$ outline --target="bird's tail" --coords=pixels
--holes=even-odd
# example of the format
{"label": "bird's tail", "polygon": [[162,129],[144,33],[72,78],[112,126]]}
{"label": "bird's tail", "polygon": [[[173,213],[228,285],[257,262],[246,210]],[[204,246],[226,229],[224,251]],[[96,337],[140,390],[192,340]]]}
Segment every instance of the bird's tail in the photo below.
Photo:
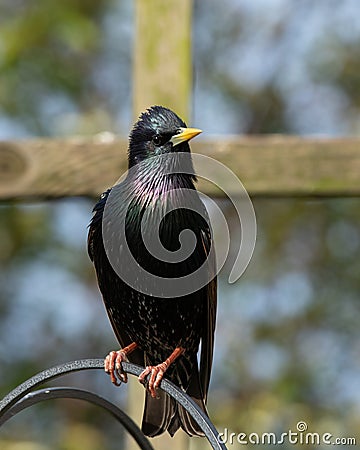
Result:
{"label": "bird's tail", "polygon": [[[201,429],[188,412],[172,398],[159,388],[158,394],[158,398],[152,398],[149,392],[146,390],[145,404],[142,425],[142,430],[145,435],[149,437],[154,437],[159,435],[167,430],[172,437],[180,427],[190,436],[205,436]],[[186,392],[197,404],[204,413],[207,414],[206,408],[203,400],[202,391],[200,385],[197,367],[192,372]]]}

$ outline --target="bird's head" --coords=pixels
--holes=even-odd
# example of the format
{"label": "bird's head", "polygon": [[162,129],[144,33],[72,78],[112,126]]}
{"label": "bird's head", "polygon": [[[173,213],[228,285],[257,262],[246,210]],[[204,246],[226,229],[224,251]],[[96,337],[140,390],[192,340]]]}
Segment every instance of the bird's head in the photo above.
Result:
{"label": "bird's head", "polygon": [[160,106],[152,106],[140,115],[131,132],[129,146],[129,169],[136,164],[149,158],[163,154],[175,152],[190,152],[188,141],[200,133],[201,130],[194,128],[187,128],[185,123],[170,109]]}

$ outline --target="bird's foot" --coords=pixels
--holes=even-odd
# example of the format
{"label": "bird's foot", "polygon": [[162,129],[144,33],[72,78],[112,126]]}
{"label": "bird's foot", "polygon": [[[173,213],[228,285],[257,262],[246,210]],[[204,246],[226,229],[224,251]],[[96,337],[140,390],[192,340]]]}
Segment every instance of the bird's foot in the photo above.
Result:
{"label": "bird's foot", "polygon": [[106,357],[104,361],[104,368],[105,372],[109,374],[112,383],[116,386],[120,386],[122,382],[127,383],[128,379],[127,374],[123,371],[122,366],[122,362],[127,360],[126,354],[122,349],[117,351],[111,351]]}
{"label": "bird's foot", "polygon": [[117,351],[111,351],[106,357],[104,361],[104,368],[105,372],[109,374],[112,383],[116,386],[120,386],[122,382],[127,383],[128,379],[126,372],[123,371],[122,366],[122,362],[127,361],[127,355],[134,351],[138,345],[134,342],[129,345]]}
{"label": "bird's foot", "polygon": [[166,371],[169,367],[178,357],[184,353],[184,348],[180,347],[176,347],[169,357],[163,362],[155,366],[147,366],[143,372],[139,375],[138,380],[145,385],[147,376],[150,374],[148,382],[148,388],[150,393],[153,398],[157,398],[156,390],[159,386],[164,375]]}
{"label": "bird's foot", "polygon": [[146,384],[146,377],[150,374],[148,382],[148,389],[152,397],[154,398],[158,397],[156,391],[160,384],[163,377],[168,367],[167,361],[154,366],[147,366],[143,372],[139,375],[138,379],[142,384]]}

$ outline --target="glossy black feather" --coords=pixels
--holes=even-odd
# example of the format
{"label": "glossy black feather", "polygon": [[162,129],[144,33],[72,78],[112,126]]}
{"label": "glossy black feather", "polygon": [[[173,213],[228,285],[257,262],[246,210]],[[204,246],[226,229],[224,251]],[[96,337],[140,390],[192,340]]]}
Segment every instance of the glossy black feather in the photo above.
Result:
{"label": "glossy black feather", "polygon": [[[207,259],[212,244],[211,232],[206,217],[206,211],[194,188],[195,174],[184,174],[162,175],[162,168],[154,166],[151,158],[155,154],[178,151],[190,152],[189,145],[185,142],[173,148],[169,140],[184,123],[171,111],[162,107],[152,107],[141,116],[131,132],[129,150],[129,167],[135,170],[116,188],[121,193],[132,195],[131,207],[123,212],[121,204],[116,205],[117,213],[126,216],[126,239],[132,253],[142,267],[155,274],[165,277],[178,277],[191,273]],[[216,289],[215,260],[206,261],[211,280],[204,287],[184,296],[172,298],[155,297],[141,293],[127,285],[114,271],[105,252],[102,234],[104,208],[111,192],[110,188],[104,193],[95,207],[89,230],[88,241],[88,253],[95,266],[99,286],[113,329],[122,348],[135,341],[140,347],[129,355],[129,361],[143,365],[155,365],[164,361],[176,347],[183,347],[185,351],[166,372],[166,377],[181,387],[205,410],[212,363],[216,308]],[[175,209],[162,223],[160,230],[160,238],[164,246],[172,252],[179,247],[179,233],[185,229],[191,229],[197,238],[195,250],[184,262],[169,264],[157,260],[149,254],[142,240],[140,226],[145,206],[152,205],[151,215],[146,225],[151,231],[152,221],[164,206],[157,194],[171,192],[168,200]],[[186,412],[165,394],[161,392],[158,399],[153,399],[147,392],[142,429],[147,436],[155,436],[167,430],[172,436],[180,426],[190,435],[202,435],[201,431]],[[184,188],[193,192],[190,200],[201,214],[179,207],[181,193],[173,188]],[[201,340],[200,371],[196,358]],[[155,140],[162,145],[154,145],[154,135],[161,136]],[[146,160],[145,169],[138,164]],[[193,166],[189,154],[189,167]]]}

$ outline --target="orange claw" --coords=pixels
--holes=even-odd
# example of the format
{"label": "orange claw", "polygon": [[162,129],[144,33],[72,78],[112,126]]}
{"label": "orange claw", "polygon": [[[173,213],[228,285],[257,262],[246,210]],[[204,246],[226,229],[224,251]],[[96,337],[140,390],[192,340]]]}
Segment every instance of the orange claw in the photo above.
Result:
{"label": "orange claw", "polygon": [[167,359],[163,362],[155,366],[147,366],[144,370],[139,376],[138,379],[142,384],[146,384],[146,378],[150,373],[148,384],[148,388],[150,393],[153,398],[157,398],[156,390],[159,386],[164,375],[166,371],[169,367],[184,351],[184,349],[178,346]]}
{"label": "orange claw", "polygon": [[147,381],[145,380],[148,375],[151,374],[148,383],[148,388],[150,393],[153,398],[157,398],[156,390],[159,386],[164,375],[168,367],[166,361],[156,366],[147,366],[143,372],[139,375],[138,379],[143,385]]}
{"label": "orange claw", "polygon": [[126,347],[117,351],[112,351],[105,357],[104,362],[104,368],[105,372],[109,374],[112,383],[116,386],[120,386],[122,382],[127,383],[128,379],[127,375],[122,369],[122,362],[127,360],[127,355],[137,348],[137,344],[134,342]]}

